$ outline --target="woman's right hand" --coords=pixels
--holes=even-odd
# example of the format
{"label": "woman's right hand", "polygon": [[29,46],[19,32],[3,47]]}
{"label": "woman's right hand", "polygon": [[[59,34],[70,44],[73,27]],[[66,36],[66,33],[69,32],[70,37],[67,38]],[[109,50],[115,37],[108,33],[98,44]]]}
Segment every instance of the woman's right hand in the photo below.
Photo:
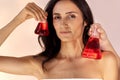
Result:
{"label": "woman's right hand", "polygon": [[28,19],[33,18],[40,22],[41,21],[45,21],[47,18],[47,13],[34,3],[32,2],[33,3],[28,3],[21,11],[15,18],[4,27],[0,29],[0,47],[2,44],[7,38],[15,28],[23,22]]}
{"label": "woman's right hand", "polygon": [[16,17],[19,21],[20,19],[20,22],[22,22],[28,19],[33,18],[38,21],[42,21],[46,20],[47,16],[47,13],[33,2],[32,3],[28,3]]}

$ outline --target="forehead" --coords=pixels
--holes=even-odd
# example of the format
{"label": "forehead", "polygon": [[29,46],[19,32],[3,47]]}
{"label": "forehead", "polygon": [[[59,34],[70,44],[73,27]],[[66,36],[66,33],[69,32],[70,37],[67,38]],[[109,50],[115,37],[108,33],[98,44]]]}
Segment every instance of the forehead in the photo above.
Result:
{"label": "forehead", "polygon": [[70,0],[59,0],[61,1],[57,2],[53,9],[53,13],[65,13],[71,11],[73,11],[81,13],[80,9]]}

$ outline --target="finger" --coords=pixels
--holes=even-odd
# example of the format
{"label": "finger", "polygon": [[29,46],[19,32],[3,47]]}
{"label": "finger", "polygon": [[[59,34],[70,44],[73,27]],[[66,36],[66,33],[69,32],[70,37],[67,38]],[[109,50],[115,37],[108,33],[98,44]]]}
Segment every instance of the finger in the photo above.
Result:
{"label": "finger", "polygon": [[95,29],[95,25],[93,23],[90,27],[89,32],[90,37],[94,32]]}
{"label": "finger", "polygon": [[[28,10],[33,14],[37,21],[44,21],[46,19],[41,15],[43,15],[40,10],[36,7],[35,3],[29,3],[27,6]],[[41,10],[42,10],[42,9],[41,8]]]}
{"label": "finger", "polygon": [[29,17],[30,15],[36,19],[37,20],[39,20],[39,17],[36,12],[31,6],[31,3],[28,3],[26,7],[26,8],[28,12]]}
{"label": "finger", "polygon": [[98,29],[96,30],[100,33],[105,33],[105,31],[100,24],[99,26],[98,24]]}
{"label": "finger", "polygon": [[32,3],[29,5],[32,11],[33,11],[37,18],[37,20],[41,21],[45,20],[44,19],[41,13],[38,8],[35,7],[37,6]]}
{"label": "finger", "polygon": [[98,33],[105,33],[104,29],[102,28],[101,24],[97,23],[94,23],[92,26],[92,30],[96,29]]}
{"label": "finger", "polygon": [[38,18],[40,21],[45,21],[47,17],[46,16],[44,10],[43,10],[38,6],[34,3],[31,3],[30,7],[31,5],[31,9],[32,7],[37,14],[38,16]]}
{"label": "finger", "polygon": [[47,17],[47,12],[46,12],[37,5],[34,3],[33,3],[35,7],[39,12],[40,10],[40,12],[45,20]]}
{"label": "finger", "polygon": [[93,31],[90,27],[88,34],[90,37],[92,35]]}
{"label": "finger", "polygon": [[105,31],[102,27],[101,24],[96,24],[97,26],[97,31],[98,31],[100,35],[99,35],[102,40],[106,39],[107,37],[107,35]]}

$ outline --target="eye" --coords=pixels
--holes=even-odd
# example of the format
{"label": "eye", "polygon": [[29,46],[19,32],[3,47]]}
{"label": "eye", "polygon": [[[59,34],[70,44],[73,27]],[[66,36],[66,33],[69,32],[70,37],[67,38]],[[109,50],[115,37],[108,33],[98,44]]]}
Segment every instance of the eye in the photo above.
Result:
{"label": "eye", "polygon": [[62,18],[59,16],[53,16],[53,20],[60,20]]}
{"label": "eye", "polygon": [[70,19],[75,19],[77,17],[73,14],[72,14],[70,15],[69,16]]}

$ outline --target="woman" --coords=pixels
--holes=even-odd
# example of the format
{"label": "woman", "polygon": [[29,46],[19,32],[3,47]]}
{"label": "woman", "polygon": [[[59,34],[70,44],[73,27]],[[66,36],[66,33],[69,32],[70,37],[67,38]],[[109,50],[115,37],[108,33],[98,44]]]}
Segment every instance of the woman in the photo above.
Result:
{"label": "woman", "polygon": [[[39,80],[43,79],[64,78],[81,78],[93,80],[92,79],[98,80],[96,79],[107,80],[118,80],[118,64],[115,55],[118,57],[111,45],[103,29],[102,29],[100,24],[93,24],[93,17],[90,9],[88,5],[85,0],[50,0],[50,1],[47,6],[45,11],[40,8],[34,3],[28,3],[24,9],[7,25],[0,30],[0,45],[1,45],[13,30],[20,24],[26,20],[31,18],[35,18],[38,21],[46,21],[47,19],[50,34],[46,37],[42,37],[40,36],[38,37],[39,43],[42,39],[44,45],[44,49],[43,52],[35,56],[27,56],[19,58],[11,57],[5,57],[1,56],[0,59],[0,71],[11,73],[13,74],[30,75],[36,76]],[[95,27],[96,28],[98,33],[99,33],[100,45],[102,52],[102,57],[100,60],[92,59],[81,57],[83,49],[89,37],[88,35],[89,33],[90,37],[93,31]]]}

